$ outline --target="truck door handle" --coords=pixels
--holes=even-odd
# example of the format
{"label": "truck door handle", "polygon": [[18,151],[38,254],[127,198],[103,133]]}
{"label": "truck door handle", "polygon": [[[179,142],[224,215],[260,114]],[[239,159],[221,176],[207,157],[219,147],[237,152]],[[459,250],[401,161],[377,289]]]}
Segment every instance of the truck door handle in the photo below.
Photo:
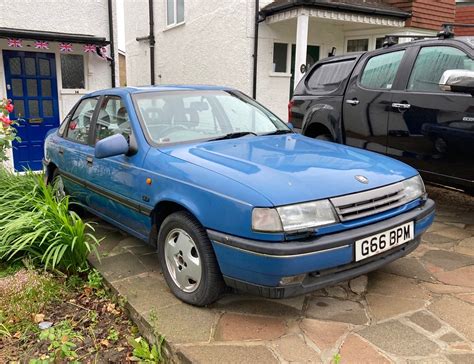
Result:
{"label": "truck door handle", "polygon": [[86,157],[87,165],[87,166],[91,167],[93,164],[93,158],[92,156],[88,156]]}
{"label": "truck door handle", "polygon": [[353,98],[353,99],[346,100],[346,103],[351,105],[354,106],[358,105],[360,102],[357,98]]}
{"label": "truck door handle", "polygon": [[410,104],[406,103],[392,103],[392,108],[395,108],[401,110],[408,110],[411,106]]}

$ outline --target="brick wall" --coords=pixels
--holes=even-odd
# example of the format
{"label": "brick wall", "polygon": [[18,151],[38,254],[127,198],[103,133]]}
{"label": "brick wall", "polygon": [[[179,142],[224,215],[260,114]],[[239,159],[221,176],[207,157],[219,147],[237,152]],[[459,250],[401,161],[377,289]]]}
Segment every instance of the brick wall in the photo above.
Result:
{"label": "brick wall", "polygon": [[[458,5],[456,8],[456,20],[455,18],[456,23],[474,24],[474,4],[472,5]],[[466,35],[474,35],[474,28],[462,28],[458,27],[454,29],[457,36]]]}
{"label": "brick wall", "polygon": [[412,17],[406,21],[406,26],[434,30],[440,30],[441,23],[454,22],[455,18],[455,8],[456,10],[455,0],[414,0],[410,1],[396,0],[384,0],[384,2],[391,5],[399,8],[402,10],[412,13]]}

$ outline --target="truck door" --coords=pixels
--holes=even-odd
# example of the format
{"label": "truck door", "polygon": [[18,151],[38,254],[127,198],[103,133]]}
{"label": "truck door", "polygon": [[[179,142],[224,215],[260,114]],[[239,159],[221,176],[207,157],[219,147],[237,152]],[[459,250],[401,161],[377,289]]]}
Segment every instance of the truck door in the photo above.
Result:
{"label": "truck door", "polygon": [[410,72],[404,73],[405,81],[401,90],[392,90],[393,96],[389,120],[388,135],[388,153],[429,175],[430,179],[450,180],[454,184],[463,184],[474,181],[474,100],[471,95],[444,91],[440,89],[438,83],[444,71],[452,69],[461,69],[474,70],[474,60],[468,55],[468,51],[461,46],[453,43],[438,43],[420,47],[413,47],[409,52],[413,67]]}
{"label": "truck door", "polygon": [[378,53],[361,61],[350,79],[343,103],[343,120],[345,131],[345,144],[386,154],[388,121],[392,98],[391,90],[399,69],[405,50],[398,49],[390,52]]}

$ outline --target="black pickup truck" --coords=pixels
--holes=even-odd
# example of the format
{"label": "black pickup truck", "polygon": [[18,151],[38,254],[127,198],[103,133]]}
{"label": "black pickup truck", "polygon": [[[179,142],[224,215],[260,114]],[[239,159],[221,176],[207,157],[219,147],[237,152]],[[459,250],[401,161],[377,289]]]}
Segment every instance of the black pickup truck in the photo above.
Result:
{"label": "black pickup truck", "polygon": [[[472,193],[474,189],[474,99],[473,95],[474,65],[474,37],[460,37],[458,38],[421,40],[386,47],[374,51],[327,58],[316,63],[299,83],[289,104],[289,120],[296,130],[309,137],[324,139],[382,153],[401,160],[417,168],[427,180],[463,189]],[[456,81],[462,78],[463,87],[456,87]]]}

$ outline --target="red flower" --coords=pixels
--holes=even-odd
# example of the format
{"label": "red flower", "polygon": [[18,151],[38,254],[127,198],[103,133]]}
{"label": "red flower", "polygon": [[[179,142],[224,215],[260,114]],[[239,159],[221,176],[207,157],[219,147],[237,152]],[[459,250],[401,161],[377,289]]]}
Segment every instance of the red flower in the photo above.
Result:
{"label": "red flower", "polygon": [[8,104],[7,104],[6,108],[9,113],[12,113],[14,109],[14,105],[10,103]]}
{"label": "red flower", "polygon": [[1,122],[3,123],[3,127],[6,128],[8,128],[12,123],[12,121],[7,117],[3,116],[2,118],[1,116]]}

